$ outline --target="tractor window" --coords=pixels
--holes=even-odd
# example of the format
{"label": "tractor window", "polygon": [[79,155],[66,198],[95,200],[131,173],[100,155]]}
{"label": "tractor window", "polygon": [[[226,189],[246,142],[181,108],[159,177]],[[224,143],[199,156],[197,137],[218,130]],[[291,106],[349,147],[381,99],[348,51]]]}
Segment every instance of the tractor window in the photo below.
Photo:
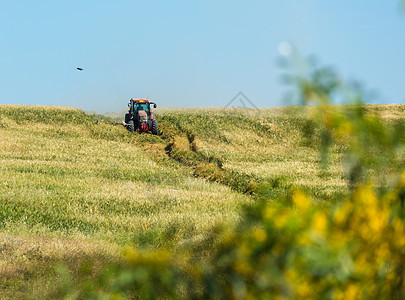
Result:
{"label": "tractor window", "polygon": [[148,103],[137,103],[135,109],[136,107],[136,111],[137,111],[141,110],[146,111],[147,114],[149,114],[149,107]]}

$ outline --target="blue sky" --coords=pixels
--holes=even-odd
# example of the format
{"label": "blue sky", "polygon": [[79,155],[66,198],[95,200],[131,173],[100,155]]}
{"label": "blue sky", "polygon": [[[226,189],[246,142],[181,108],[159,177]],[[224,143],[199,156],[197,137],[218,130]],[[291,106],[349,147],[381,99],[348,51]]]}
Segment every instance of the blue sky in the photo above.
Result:
{"label": "blue sky", "polygon": [[[265,107],[286,105],[282,97],[289,88],[279,80],[283,72],[275,63],[280,56],[279,47],[284,41],[292,44],[304,55],[315,55],[322,64],[334,66],[345,78],[361,80],[368,89],[378,90],[380,97],[368,101],[383,103],[405,103],[405,14],[399,10],[399,1],[363,0],[349,1],[301,0],[201,1],[144,1],[64,0],[10,1],[0,0],[0,104],[68,105],[99,113],[124,110],[130,97],[149,97],[162,106],[224,106],[241,90],[259,107]],[[83,67],[84,71],[77,71],[75,67]]]}

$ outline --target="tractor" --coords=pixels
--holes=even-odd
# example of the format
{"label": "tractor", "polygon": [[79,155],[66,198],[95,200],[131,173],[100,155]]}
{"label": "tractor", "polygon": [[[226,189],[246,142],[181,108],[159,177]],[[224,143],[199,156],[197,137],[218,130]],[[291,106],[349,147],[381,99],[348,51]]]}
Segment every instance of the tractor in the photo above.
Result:
{"label": "tractor", "polygon": [[155,135],[159,134],[158,126],[158,122],[156,121],[155,116],[152,110],[152,105],[154,109],[157,107],[156,103],[152,102],[148,99],[137,99],[131,98],[128,105],[129,109],[127,114],[125,114],[125,124],[127,129],[132,132],[136,130],[139,132],[147,132],[151,131]]}

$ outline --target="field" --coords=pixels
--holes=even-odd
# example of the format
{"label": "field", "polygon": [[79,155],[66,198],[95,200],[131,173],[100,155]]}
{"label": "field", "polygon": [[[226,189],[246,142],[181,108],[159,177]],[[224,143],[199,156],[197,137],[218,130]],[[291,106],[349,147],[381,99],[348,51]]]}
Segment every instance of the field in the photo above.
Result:
{"label": "field", "polygon": [[[243,207],[263,198],[275,207],[292,205],[292,191],[300,190],[311,196],[314,205],[321,210],[326,210],[350,195],[351,176],[345,170],[344,148],[335,145],[329,150],[330,166],[323,169],[316,124],[310,120],[316,109],[309,107],[292,107],[249,110],[212,108],[202,109],[161,109],[157,111],[161,135],[133,134],[107,117],[87,114],[75,108],[30,106],[0,106],[0,298],[59,297],[56,287],[61,268],[66,268],[74,275],[80,274],[82,265],[87,261],[93,261],[92,276],[96,276],[104,264],[122,261],[122,247],[129,245],[139,249],[177,248],[189,244],[197,244],[219,224],[236,224],[240,219],[240,212]],[[367,114],[379,114],[388,125],[405,118],[405,105],[370,105],[365,108]],[[339,111],[350,111],[351,107],[335,107]]]}

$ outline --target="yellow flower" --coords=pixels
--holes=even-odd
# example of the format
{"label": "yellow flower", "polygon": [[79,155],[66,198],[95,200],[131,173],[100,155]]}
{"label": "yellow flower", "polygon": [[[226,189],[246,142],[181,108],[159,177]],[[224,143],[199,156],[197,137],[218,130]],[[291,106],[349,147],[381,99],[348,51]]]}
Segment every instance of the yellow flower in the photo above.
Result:
{"label": "yellow flower", "polygon": [[388,248],[386,244],[384,243],[378,247],[378,248],[376,252],[376,260],[377,262],[381,262],[386,260],[389,259],[390,253]]}
{"label": "yellow flower", "polygon": [[333,220],[336,225],[341,226],[345,223],[351,210],[351,204],[348,202],[346,202],[342,208],[337,209],[333,216]]}
{"label": "yellow flower", "polygon": [[312,241],[307,232],[303,232],[303,233],[299,235],[297,240],[298,244],[302,245],[307,246],[312,244]]}
{"label": "yellow flower", "polygon": [[336,248],[340,248],[345,247],[346,243],[352,239],[353,237],[353,232],[349,230],[334,230],[330,232],[329,231],[328,240],[330,244],[331,245]]}
{"label": "yellow flower", "polygon": [[275,220],[275,224],[277,228],[282,228],[286,225],[288,220],[290,216],[289,214],[284,212],[280,212],[277,216]]}
{"label": "yellow flower", "polygon": [[371,230],[374,231],[374,234],[381,234],[385,227],[388,223],[389,214],[386,210],[382,209],[378,210],[378,208],[369,211],[369,225]]}
{"label": "yellow flower", "polygon": [[307,210],[311,205],[311,201],[305,194],[300,191],[296,191],[293,196],[293,201],[297,208],[303,210]]}
{"label": "yellow flower", "polygon": [[369,185],[364,185],[366,186],[362,186],[355,191],[354,196],[355,201],[357,201],[362,204],[367,205],[368,208],[377,206],[377,198],[373,191],[372,187]]}
{"label": "yellow flower", "polygon": [[259,242],[262,242],[266,240],[267,236],[266,232],[263,229],[259,228],[254,228],[252,233],[254,238]]}
{"label": "yellow flower", "polygon": [[273,208],[269,207],[271,206],[267,206],[263,209],[262,214],[263,219],[267,220],[272,219],[273,215]]}
{"label": "yellow flower", "polygon": [[294,269],[290,269],[286,271],[285,274],[288,280],[292,282],[296,281],[299,276],[298,272]]}
{"label": "yellow flower", "polygon": [[327,225],[328,220],[325,214],[321,212],[317,212],[313,219],[312,228],[318,232],[318,233],[323,235],[325,232]]}
{"label": "yellow flower", "polygon": [[358,286],[354,284],[350,284],[346,290],[344,294],[344,299],[347,300],[353,300],[358,298],[359,287]]}
{"label": "yellow flower", "polygon": [[311,290],[312,290],[310,285],[306,282],[302,282],[304,283],[299,284],[296,289],[297,295],[298,293],[299,298],[307,298],[309,299],[310,294]]}

